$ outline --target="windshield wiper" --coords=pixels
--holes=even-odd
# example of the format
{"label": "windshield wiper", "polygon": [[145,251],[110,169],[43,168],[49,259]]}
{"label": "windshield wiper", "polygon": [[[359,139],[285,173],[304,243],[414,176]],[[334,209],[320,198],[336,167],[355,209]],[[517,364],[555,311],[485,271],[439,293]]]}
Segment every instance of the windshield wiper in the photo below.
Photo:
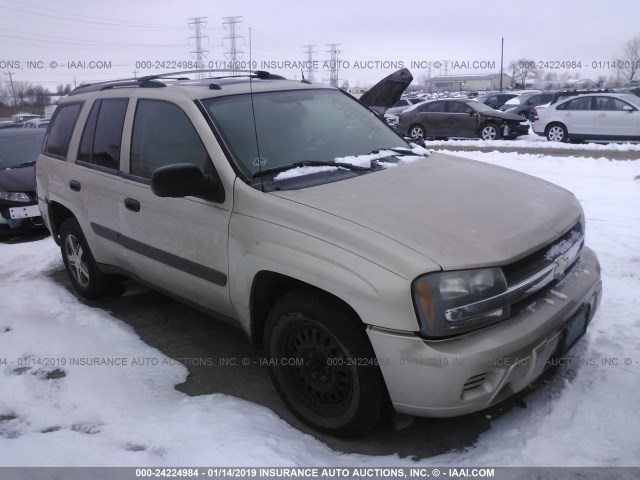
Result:
{"label": "windshield wiper", "polygon": [[325,161],[301,161],[285,165],[264,169],[253,173],[252,177],[254,178],[288,170],[301,167],[314,166],[326,166],[339,167],[355,171],[369,171],[373,169],[373,167],[360,166],[348,163]]}
{"label": "windshield wiper", "polygon": [[416,156],[423,156],[422,154],[416,153],[412,151],[412,150],[408,148],[406,149],[403,147],[395,147],[391,148],[381,148],[373,150],[368,154],[377,154],[381,152],[382,151],[390,151],[401,154],[405,155]]}
{"label": "windshield wiper", "polygon": [[35,165],[37,161],[35,160],[33,161],[32,161],[20,164],[12,168],[14,168],[23,167]]}

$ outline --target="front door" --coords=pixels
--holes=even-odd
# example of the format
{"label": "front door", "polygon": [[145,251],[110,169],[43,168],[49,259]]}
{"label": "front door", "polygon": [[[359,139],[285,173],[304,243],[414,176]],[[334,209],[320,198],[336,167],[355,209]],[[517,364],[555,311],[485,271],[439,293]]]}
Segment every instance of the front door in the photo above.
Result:
{"label": "front door", "polygon": [[195,303],[228,316],[232,315],[229,297],[227,252],[231,197],[230,191],[224,204],[197,197],[175,198],[160,198],[151,191],[150,180],[153,171],[162,166],[181,163],[190,163],[199,167],[205,174],[212,173],[214,166],[198,132],[184,110],[190,108],[192,116],[200,114],[193,104],[180,106],[166,101],[138,98],[132,127],[128,175],[123,179],[125,195],[120,205],[122,243],[128,253],[128,269],[145,280]]}

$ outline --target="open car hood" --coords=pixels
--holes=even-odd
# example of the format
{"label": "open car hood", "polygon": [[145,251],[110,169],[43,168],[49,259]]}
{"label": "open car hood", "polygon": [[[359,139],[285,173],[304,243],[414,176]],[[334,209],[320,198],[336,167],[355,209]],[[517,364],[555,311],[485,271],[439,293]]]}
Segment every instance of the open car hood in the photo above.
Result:
{"label": "open car hood", "polygon": [[413,76],[408,69],[404,68],[389,75],[375,85],[361,96],[359,100],[366,105],[381,115],[389,108],[393,107],[400,98],[403,93],[413,80]]}

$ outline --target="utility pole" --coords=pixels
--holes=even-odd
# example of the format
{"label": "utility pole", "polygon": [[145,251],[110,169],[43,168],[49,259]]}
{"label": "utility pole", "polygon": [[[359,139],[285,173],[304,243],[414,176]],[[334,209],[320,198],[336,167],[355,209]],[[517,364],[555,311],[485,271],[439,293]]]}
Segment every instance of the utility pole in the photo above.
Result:
{"label": "utility pole", "polygon": [[503,90],[503,63],[504,43],[504,37],[502,37],[501,42],[501,55],[500,74],[500,92],[504,91]]}
{"label": "utility pole", "polygon": [[313,61],[313,53],[317,53],[313,50],[314,45],[305,45],[306,49],[308,66],[307,69],[307,80],[311,82],[315,81],[314,80],[314,76]]}
{"label": "utility pole", "polygon": [[134,79],[137,79],[137,73],[139,73],[139,70],[135,70],[131,72],[134,74]]}
{"label": "utility pole", "polygon": [[[190,52],[191,56],[196,59],[196,70],[204,70],[204,60],[208,55],[208,50],[202,48],[202,39],[204,38],[208,39],[208,35],[203,35],[202,31],[208,23],[204,20],[208,17],[191,17],[188,24],[190,29],[194,30],[194,35],[189,37],[189,41],[195,38],[195,49]],[[204,78],[204,73],[199,71],[196,75],[197,78]]]}
{"label": "utility pole", "polygon": [[223,27],[229,30],[229,35],[223,37],[223,44],[225,40],[230,40],[230,49],[223,53],[231,65],[230,69],[235,75],[238,68],[238,61],[244,52],[237,49],[236,39],[243,39],[243,36],[237,35],[236,28],[242,22],[239,20],[243,16],[232,16],[228,17],[223,17]]}
{"label": "utility pole", "polygon": [[9,76],[11,86],[12,94],[14,102],[14,106],[17,106],[17,102],[15,94],[14,86],[13,82],[12,77],[13,72],[7,71],[7,72]]}
{"label": "utility pole", "polygon": [[337,48],[340,44],[326,44],[331,48],[326,52],[329,52],[331,56],[329,74],[330,72],[330,77],[329,81],[330,85],[334,87],[338,87],[339,75],[339,60],[338,56],[340,52]]}

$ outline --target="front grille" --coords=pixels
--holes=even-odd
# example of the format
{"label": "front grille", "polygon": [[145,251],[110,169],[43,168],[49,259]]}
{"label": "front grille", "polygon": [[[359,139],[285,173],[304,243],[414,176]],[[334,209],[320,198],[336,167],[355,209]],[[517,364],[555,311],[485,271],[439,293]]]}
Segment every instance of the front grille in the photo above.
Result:
{"label": "front grille", "polygon": [[554,263],[556,259],[568,251],[578,237],[582,236],[584,230],[581,222],[578,222],[568,231],[552,243],[544,247],[522,259],[503,268],[503,270],[508,286],[512,286],[536,273]]}

